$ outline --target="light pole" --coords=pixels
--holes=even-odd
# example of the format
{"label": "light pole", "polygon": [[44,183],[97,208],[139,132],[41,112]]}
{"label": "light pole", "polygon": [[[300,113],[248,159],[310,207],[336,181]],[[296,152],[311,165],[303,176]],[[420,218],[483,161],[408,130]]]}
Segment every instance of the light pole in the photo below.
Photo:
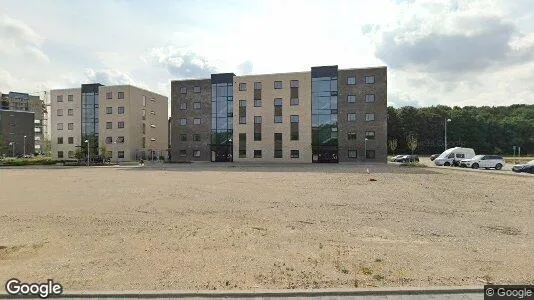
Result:
{"label": "light pole", "polygon": [[367,159],[366,146],[366,144],[368,140],[367,136],[364,141],[364,151],[365,159]]}
{"label": "light pole", "polygon": [[24,140],[23,147],[24,145],[23,149],[24,147],[23,152],[23,157],[27,156],[26,155],[26,140],[27,136],[25,134],[24,136]]}
{"label": "light pole", "polygon": [[444,142],[445,150],[447,150],[447,123],[452,121],[451,120],[450,118],[445,118],[444,127]]}
{"label": "light pole", "polygon": [[90,157],[89,151],[90,147],[89,149],[90,144],[89,143],[89,139],[85,140],[85,141],[87,144],[87,166],[89,166],[89,163]]}
{"label": "light pole", "polygon": [[15,157],[15,142],[13,141],[8,144],[11,146],[12,146],[12,157]]}

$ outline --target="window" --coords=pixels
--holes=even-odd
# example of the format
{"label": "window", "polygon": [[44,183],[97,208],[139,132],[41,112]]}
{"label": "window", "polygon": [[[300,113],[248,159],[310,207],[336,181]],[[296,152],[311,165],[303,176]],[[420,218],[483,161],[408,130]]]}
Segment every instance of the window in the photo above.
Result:
{"label": "window", "polygon": [[142,134],[146,134],[146,123],[142,123]]}
{"label": "window", "polygon": [[120,144],[124,143],[125,138],[123,136],[119,136],[118,138],[117,136],[117,143],[122,143]]}
{"label": "window", "polygon": [[73,116],[73,109],[68,109],[68,116]]}
{"label": "window", "polygon": [[57,95],[57,102],[63,102],[63,95]]}
{"label": "window", "polygon": [[186,110],[187,108],[187,103],[183,102],[181,103],[180,104],[180,109],[182,110]]}
{"label": "window", "polygon": [[[299,80],[291,80],[290,83],[290,87],[294,88],[298,88],[299,86]],[[296,151],[298,151],[297,149]]]}
{"label": "window", "polygon": [[200,157],[201,155],[201,154],[200,150],[194,150],[193,155],[195,157]]}
{"label": "window", "polygon": [[374,159],[375,157],[375,150],[366,150],[366,158],[369,159]]}
{"label": "window", "polygon": [[193,141],[200,141],[200,134],[193,134]]}
{"label": "window", "polygon": [[262,123],[262,117],[260,116],[254,116],[254,141],[261,141],[262,137],[261,131]]}
{"label": "window", "polygon": [[112,92],[106,92],[106,99],[109,99],[107,100],[112,99]]}
{"label": "window", "polygon": [[299,158],[299,150],[291,150],[290,153],[290,157],[293,158]]}
{"label": "window", "polygon": [[199,118],[194,118],[194,125],[200,125],[201,123],[201,119]]}
{"label": "window", "polygon": [[124,151],[118,151],[117,154],[118,158],[124,158],[125,154],[124,156]]}
{"label": "window", "polygon": [[112,114],[113,112],[113,108],[111,107],[106,107],[106,114]]}
{"label": "window", "polygon": [[274,158],[282,158],[283,152],[282,150],[274,150]]}
{"label": "window", "polygon": [[354,132],[348,132],[347,135],[347,139],[350,140],[356,140],[357,138],[357,134]]}
{"label": "window", "polygon": [[146,96],[143,95],[142,98],[142,106],[145,107],[146,107]]}
{"label": "window", "polygon": [[124,92],[118,92],[117,97],[117,99],[124,99]]}
{"label": "window", "polygon": [[63,151],[58,151],[57,154],[58,158],[63,158],[64,156],[63,155]]}
{"label": "window", "polygon": [[262,107],[262,100],[254,100],[254,107]]}
{"label": "window", "polygon": [[282,123],[282,118],[283,120],[282,113],[282,106],[283,102],[281,98],[275,98],[274,101],[274,123]]}
{"label": "window", "polygon": [[74,151],[68,151],[68,158],[74,158]]}
{"label": "window", "polygon": [[106,122],[106,129],[112,129],[112,122]]}
{"label": "window", "polygon": [[246,158],[246,150],[239,150],[239,158]]}
{"label": "window", "polygon": [[180,90],[181,95],[182,94],[186,94],[187,92],[187,88],[185,87],[181,87]]}
{"label": "window", "polygon": [[347,116],[347,121],[356,121],[356,114],[354,113],[348,113]]}
{"label": "window", "polygon": [[246,100],[239,100],[239,107],[246,107]]}
{"label": "window", "polygon": [[187,141],[187,135],[185,134],[180,134],[180,141],[185,142],[183,141]]}
{"label": "window", "polygon": [[194,89],[194,93],[200,93],[201,91],[201,90],[200,86],[195,86]]}
{"label": "window", "polygon": [[71,123],[68,123],[68,130],[73,130],[73,125],[75,124]]}
{"label": "window", "polygon": [[262,150],[254,150],[254,158],[262,158]]}
{"label": "window", "polygon": [[274,89],[282,89],[283,87],[282,81],[274,81]]}
{"label": "window", "polygon": [[118,114],[124,114],[125,110],[125,108],[123,107],[118,107],[118,111],[117,109]]}
{"label": "window", "polygon": [[146,110],[144,109],[141,110],[142,120],[146,120]]}
{"label": "window", "polygon": [[[262,83],[260,82],[254,82],[254,89],[257,90],[261,90],[262,88]],[[260,151],[261,153],[261,150]]]}
{"label": "window", "polygon": [[291,99],[290,100],[290,106],[295,106],[299,105],[299,99],[297,98],[293,98]]}
{"label": "window", "polygon": [[375,139],[375,132],[373,131],[366,131],[365,134],[365,138],[371,140]]}
{"label": "window", "polygon": [[357,150],[348,150],[348,158],[357,158]]}
{"label": "window", "polygon": [[183,126],[187,125],[187,119],[183,118],[181,118],[180,121],[180,125]]}
{"label": "window", "polygon": [[356,83],[356,77],[347,77],[347,84],[350,85],[355,85]]}
{"label": "window", "polygon": [[183,157],[187,156],[187,150],[179,150],[179,156]]}
{"label": "window", "polygon": [[57,116],[63,116],[63,109],[57,109]]}
{"label": "window", "polygon": [[274,158],[281,158],[283,157],[282,146],[283,141],[282,140],[282,133],[274,133]]}
{"label": "window", "polygon": [[73,95],[68,95],[68,102],[72,102],[73,100]]}
{"label": "window", "polygon": [[246,124],[246,116],[240,116],[239,119],[239,124]]}
{"label": "window", "polygon": [[354,95],[347,95],[347,102],[350,103],[355,103],[356,101],[356,96]]}
{"label": "window", "polygon": [[63,144],[63,137],[57,137],[57,144]]}
{"label": "window", "polygon": [[63,123],[57,123],[57,130],[63,130]]}
{"label": "window", "polygon": [[290,118],[290,140],[299,140],[299,116],[297,115],[291,115]]}
{"label": "window", "polygon": [[365,97],[365,102],[375,102],[375,95],[373,94],[367,94]]}
{"label": "window", "polygon": [[193,108],[199,110],[201,109],[201,102],[194,102],[193,104]]}
{"label": "window", "polygon": [[112,141],[112,137],[106,137],[105,142],[106,144],[110,144],[114,141]]}
{"label": "window", "polygon": [[119,121],[118,124],[118,128],[124,128],[125,126],[124,121]]}
{"label": "window", "polygon": [[247,84],[245,83],[239,83],[239,91],[246,91],[247,89]]}
{"label": "window", "polygon": [[375,114],[373,113],[366,113],[366,116],[365,114],[366,121],[374,121],[375,119]]}
{"label": "window", "polygon": [[368,84],[374,84],[375,82],[375,76],[373,75],[371,76],[365,76],[365,83]]}
{"label": "window", "polygon": [[74,144],[74,138],[72,137],[68,137],[68,144]]}

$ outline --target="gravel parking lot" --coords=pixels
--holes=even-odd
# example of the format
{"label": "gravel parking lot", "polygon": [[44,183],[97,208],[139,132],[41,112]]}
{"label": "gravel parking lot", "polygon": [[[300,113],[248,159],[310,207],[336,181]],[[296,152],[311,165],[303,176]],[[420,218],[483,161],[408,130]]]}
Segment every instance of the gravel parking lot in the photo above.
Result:
{"label": "gravel parking lot", "polygon": [[402,286],[479,285],[486,282],[534,284],[534,176],[505,176],[491,172],[466,172],[444,168],[403,167],[391,165],[304,165],[268,166],[215,164],[179,164],[156,168],[144,167],[64,167],[0,168],[0,282],[15,277],[28,282],[42,282],[50,278],[64,285],[66,290],[151,290],[331,288]]}

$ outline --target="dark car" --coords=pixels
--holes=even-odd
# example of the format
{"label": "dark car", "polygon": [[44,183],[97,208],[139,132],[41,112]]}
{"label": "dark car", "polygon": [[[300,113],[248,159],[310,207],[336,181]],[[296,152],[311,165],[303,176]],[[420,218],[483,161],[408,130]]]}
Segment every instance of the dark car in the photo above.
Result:
{"label": "dark car", "polygon": [[396,162],[401,162],[405,163],[410,162],[419,162],[419,157],[416,155],[402,155],[404,156],[397,157],[395,161]]}
{"label": "dark car", "polygon": [[523,164],[514,165],[512,168],[512,171],[519,173],[527,173],[534,174],[534,160],[533,160]]}
{"label": "dark car", "polygon": [[437,158],[440,154],[432,154],[430,157],[430,161],[432,161]]}

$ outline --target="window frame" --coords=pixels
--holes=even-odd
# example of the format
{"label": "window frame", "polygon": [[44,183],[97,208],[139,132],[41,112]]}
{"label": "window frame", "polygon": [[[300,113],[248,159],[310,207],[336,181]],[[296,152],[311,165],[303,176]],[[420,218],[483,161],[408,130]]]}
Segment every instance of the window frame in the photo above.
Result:
{"label": "window frame", "polygon": [[125,93],[123,92],[117,92],[117,99],[121,99],[119,100],[125,99]]}
{"label": "window frame", "polygon": [[[347,122],[355,122],[357,118],[356,117],[356,113],[347,113]],[[352,115],[355,118],[351,119]]]}
{"label": "window frame", "polygon": [[277,80],[275,81],[274,82],[274,86],[273,86],[275,90],[278,89],[283,89],[283,81]]}
{"label": "window frame", "polygon": [[[253,158],[262,158],[262,150],[253,150]],[[259,152],[259,156],[258,154]]]}
{"label": "window frame", "polygon": [[[357,81],[357,80],[356,76],[347,76],[346,83],[348,85],[356,85]],[[353,83],[350,82],[354,81],[353,82]]]}
{"label": "window frame", "polygon": [[247,83],[239,83],[238,88],[239,91],[247,91]]}

